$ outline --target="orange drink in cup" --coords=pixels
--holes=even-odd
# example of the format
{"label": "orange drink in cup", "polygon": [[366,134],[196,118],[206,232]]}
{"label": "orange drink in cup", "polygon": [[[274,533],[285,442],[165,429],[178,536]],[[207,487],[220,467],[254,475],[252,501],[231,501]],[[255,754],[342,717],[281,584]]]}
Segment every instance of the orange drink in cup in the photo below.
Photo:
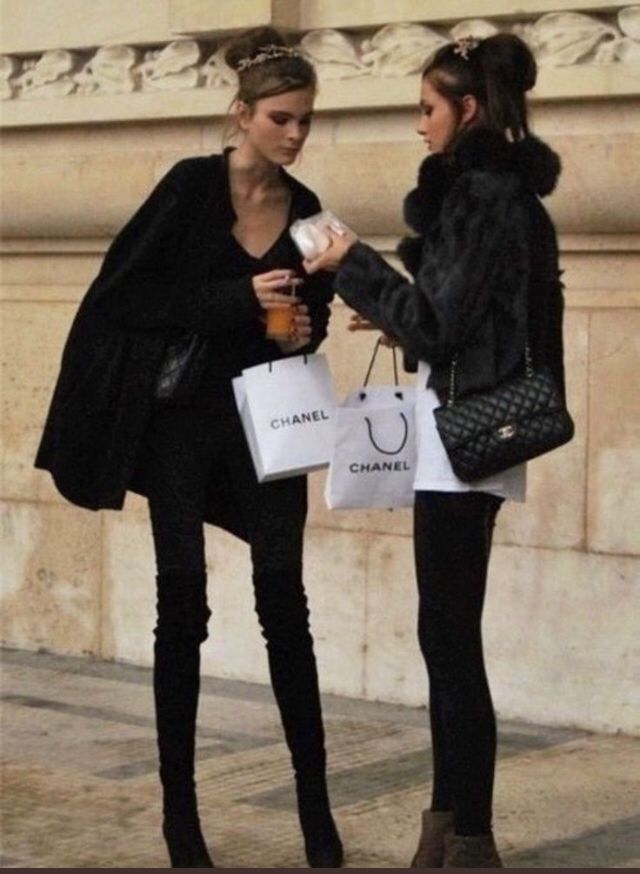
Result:
{"label": "orange drink in cup", "polygon": [[[295,305],[291,304],[268,308],[266,312],[266,337],[270,339],[279,340],[287,340],[291,339],[291,335],[295,313]],[[277,289],[280,293],[294,296],[297,287],[303,283],[303,279],[292,279],[291,284],[283,288]]]}

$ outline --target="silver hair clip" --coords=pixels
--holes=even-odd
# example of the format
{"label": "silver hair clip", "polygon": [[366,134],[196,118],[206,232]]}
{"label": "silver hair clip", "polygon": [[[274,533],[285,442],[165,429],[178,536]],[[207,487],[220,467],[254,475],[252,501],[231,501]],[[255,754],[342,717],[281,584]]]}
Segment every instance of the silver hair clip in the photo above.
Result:
{"label": "silver hair clip", "polygon": [[480,41],[474,37],[464,37],[457,40],[453,50],[454,54],[460,55],[465,61],[469,61],[469,53],[478,47]]}
{"label": "silver hair clip", "polygon": [[282,58],[303,57],[300,51],[293,47],[272,44],[260,47],[257,54],[252,57],[242,59],[237,66],[237,71],[241,72],[253,66],[261,64],[268,61]]}

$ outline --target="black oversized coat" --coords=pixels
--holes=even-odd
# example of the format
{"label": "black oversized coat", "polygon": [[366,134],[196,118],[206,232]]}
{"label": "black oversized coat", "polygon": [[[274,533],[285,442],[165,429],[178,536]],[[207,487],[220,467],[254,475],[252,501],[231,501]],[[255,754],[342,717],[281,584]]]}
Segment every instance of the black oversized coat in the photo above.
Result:
{"label": "black oversized coat", "polygon": [[[182,160],[172,168],[114,240],[107,253],[101,269],[81,303],[69,334],[35,465],[50,472],[60,493],[72,503],[91,509],[121,509],[128,488],[141,490],[135,478],[140,445],[151,413],[156,379],[168,342],[178,334],[194,332],[210,336],[213,349],[256,339],[261,311],[249,276],[231,280],[217,280],[216,265],[225,257],[224,246],[230,219],[226,154]],[[312,319],[312,352],[325,336],[332,290],[327,273],[305,283],[304,294]],[[227,500],[231,485],[221,481],[212,483],[206,519],[237,534],[243,534]],[[292,217],[305,217],[321,209],[316,195],[283,170],[283,178],[292,192]],[[263,341],[263,354],[271,358],[282,356],[275,342]]]}
{"label": "black oversized coat", "polygon": [[426,360],[431,366],[429,383],[443,403],[448,396],[451,359],[457,355],[456,383],[459,396],[491,387],[523,368],[525,342],[529,341],[535,363],[547,363],[564,394],[562,327],[563,303],[555,229],[540,199],[554,189],[561,168],[557,154],[532,135],[514,144],[489,128],[479,127],[465,132],[452,153],[427,156],[420,168],[417,187],[405,199],[405,220],[419,235],[402,240],[398,252],[415,281],[410,283],[368,246],[358,243],[351,248],[336,275],[335,287],[347,303],[401,343],[409,359]]}

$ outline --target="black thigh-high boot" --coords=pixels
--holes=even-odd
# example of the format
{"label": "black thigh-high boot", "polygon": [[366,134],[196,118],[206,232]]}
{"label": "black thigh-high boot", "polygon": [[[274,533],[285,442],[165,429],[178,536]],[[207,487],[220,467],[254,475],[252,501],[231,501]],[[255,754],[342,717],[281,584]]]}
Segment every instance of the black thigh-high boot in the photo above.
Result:
{"label": "black thigh-high boot", "polygon": [[207,638],[207,621],[210,615],[206,601],[206,575],[197,573],[185,574],[166,573],[158,575],[158,621],[155,633],[154,687],[161,782],[163,790],[163,832],[173,868],[214,868],[201,832],[197,808],[194,772],[196,722],[200,680],[200,643]]}
{"label": "black thigh-high boot", "polygon": [[342,868],[343,848],[330,808],[326,777],[326,757],[318,678],[312,638],[309,627],[309,614],[300,571],[284,570],[254,573],[256,608],[266,643],[272,686],[280,712],[286,740],[291,754],[295,775],[299,815],[309,867]]}

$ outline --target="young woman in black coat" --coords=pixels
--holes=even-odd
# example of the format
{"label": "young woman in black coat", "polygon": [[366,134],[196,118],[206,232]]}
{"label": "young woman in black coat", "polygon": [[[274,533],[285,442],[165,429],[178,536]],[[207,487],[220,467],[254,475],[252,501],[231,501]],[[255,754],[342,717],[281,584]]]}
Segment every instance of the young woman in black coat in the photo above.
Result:
{"label": "young woman in black coat", "polygon": [[553,190],[560,170],[558,156],[529,133],[525,94],[535,84],[536,64],[527,46],[516,36],[501,34],[480,41],[469,39],[442,47],[428,64],[423,75],[418,132],[432,152],[419,169],[418,185],[405,200],[405,220],[419,234],[403,241],[398,251],[415,281],[409,282],[369,247],[348,237],[335,236],[331,248],[306,267],[311,273],[320,268],[337,271],[334,287],[357,312],[350,328],[378,327],[419,363],[417,416],[419,459],[415,485],[414,543],[419,599],[418,637],[429,675],[433,763],[433,785],[430,809],[423,811],[423,830],[411,868],[502,867],[492,834],[492,800],[496,747],[495,717],[483,660],[481,621],[493,527],[503,499],[525,499],[525,465],[471,484],[456,479],[435,427],[433,409],[448,398],[452,358],[457,357],[456,389],[458,397],[489,388],[524,370],[524,348],[528,339],[535,362],[547,363],[564,393],[562,334],[563,300],[554,227],[539,199]]}
{"label": "young woman in black coat", "polygon": [[[258,29],[237,39],[225,56],[240,76],[234,115],[242,138],[239,147],[211,157],[186,159],[173,167],[114,241],[74,320],[36,464],[50,471],[63,496],[90,509],[121,508],[128,488],[148,497],[157,566],[157,625],[155,631],[154,685],[164,814],[163,830],[173,867],[213,867],[200,829],[194,778],[194,753],[201,643],[206,639],[208,617],[203,522],[214,522],[247,541],[251,550],[256,609],[266,642],[271,678],[295,772],[298,807],[308,860],[311,867],[341,867],[342,847],[329,807],[320,694],[302,574],[303,535],[307,506],[305,476],[258,485],[236,408],[231,381],[242,369],[302,351],[314,352],[326,334],[332,290],[330,276],[321,274],[296,287],[302,263],[287,231],[293,220],[319,211],[318,197],[285,172],[302,150],[310,128],[317,81],[312,66],[272,29]],[[265,313],[272,307],[293,301],[297,305],[290,338],[278,341],[265,338]],[[158,377],[187,350],[187,365],[172,391]]]}

